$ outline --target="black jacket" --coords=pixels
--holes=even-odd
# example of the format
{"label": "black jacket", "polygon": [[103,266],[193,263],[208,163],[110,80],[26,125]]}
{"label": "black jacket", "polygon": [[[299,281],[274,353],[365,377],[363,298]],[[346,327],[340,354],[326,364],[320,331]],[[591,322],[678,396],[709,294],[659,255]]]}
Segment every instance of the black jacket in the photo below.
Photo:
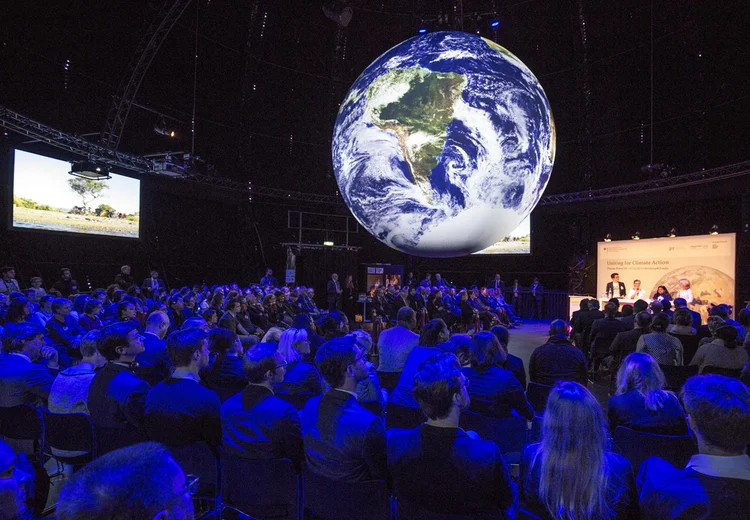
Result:
{"label": "black jacket", "polygon": [[560,380],[577,382],[585,386],[588,379],[587,361],[582,351],[563,338],[556,336],[551,336],[547,343],[536,348],[532,353],[529,363],[529,375],[531,382],[552,386]]}
{"label": "black jacket", "polygon": [[589,341],[593,358],[603,359],[609,355],[609,348],[617,334],[626,330],[626,325],[614,317],[606,317],[593,322]]}
{"label": "black jacket", "polygon": [[617,426],[624,426],[634,430],[663,435],[688,435],[688,430],[683,409],[675,395],[669,392],[663,406],[659,411],[651,411],[647,409],[644,396],[639,392],[634,390],[623,394],[613,396],[609,399],[608,414],[609,428],[613,433]]}

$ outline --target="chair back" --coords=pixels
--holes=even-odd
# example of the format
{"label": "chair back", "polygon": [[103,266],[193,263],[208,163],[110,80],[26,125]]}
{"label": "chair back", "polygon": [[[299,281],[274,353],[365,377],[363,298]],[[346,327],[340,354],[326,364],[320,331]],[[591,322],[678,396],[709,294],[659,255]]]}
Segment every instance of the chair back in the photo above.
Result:
{"label": "chair back", "polygon": [[703,367],[702,374],[715,374],[733,378],[739,378],[743,369],[731,369],[708,365]]}
{"label": "chair back", "polygon": [[514,417],[500,418],[481,415],[467,410],[462,412],[460,418],[460,427],[466,430],[473,430],[484,440],[491,440],[497,444],[507,464],[519,463],[521,455],[526,444],[527,436],[527,420],[522,417]]}
{"label": "chair back", "polygon": [[542,430],[543,418],[540,416],[535,416],[531,422],[531,428],[529,431],[527,439],[527,443],[530,444],[541,442],[542,434]]}
{"label": "chair back", "polygon": [[[88,460],[93,460],[97,455],[97,449],[95,429],[90,417],[84,413],[54,413],[41,406],[40,410],[44,421],[44,445],[47,454],[54,456],[62,461],[74,464]],[[57,452],[52,454],[52,449],[74,452],[82,452],[80,461],[68,461]]]}
{"label": "chair back", "polygon": [[393,500],[394,509],[396,512],[396,518],[427,520],[501,520],[506,518],[500,511],[496,512],[476,512],[468,514],[455,514],[435,512],[427,509],[415,502],[401,498]]}
{"label": "chair back", "polygon": [[164,372],[161,367],[149,366],[139,366],[134,369],[134,374],[139,378],[149,383],[150,386],[155,386],[164,380]]}
{"label": "chair back", "polygon": [[531,405],[534,411],[538,413],[543,413],[546,408],[547,399],[553,387],[533,382],[529,382],[527,386],[527,390],[526,394],[527,400]]}
{"label": "chair back", "polygon": [[383,418],[383,407],[381,403],[377,401],[360,401],[359,403],[361,406],[377,416]]}
{"label": "chair back", "polygon": [[684,384],[689,378],[698,374],[699,367],[696,365],[681,366],[665,365],[659,365],[664,374],[666,382],[666,389],[676,392],[679,392]]}
{"label": "chair back", "polygon": [[41,414],[37,408],[30,404],[24,404],[11,407],[0,408],[0,423],[1,429],[0,434],[5,437],[16,440],[22,440],[43,441],[43,419]]}
{"label": "chair back", "polygon": [[250,516],[266,519],[283,519],[294,520],[302,518],[301,495],[301,480],[291,460],[287,459],[257,460],[246,459],[223,452],[222,465],[223,500]]}
{"label": "chair back", "polygon": [[365,481],[353,483],[334,481],[316,474],[303,465],[303,498],[304,507],[323,520],[349,520],[355,518],[359,520],[388,520],[390,516],[390,496],[385,481]]}
{"label": "chair back", "polygon": [[389,394],[393,392],[397,385],[401,374],[401,372],[384,372],[378,371],[377,373],[379,382],[382,388],[387,390]]}
{"label": "chair back", "polygon": [[637,475],[642,463],[651,456],[657,456],[668,461],[674,466],[680,468],[685,467],[691,456],[697,453],[698,451],[693,439],[688,435],[684,436],[661,435],[636,431],[619,425],[615,430],[613,437],[613,445],[615,450],[630,461],[634,471]]}
{"label": "chair back", "polygon": [[420,408],[411,408],[398,405],[391,402],[388,402],[386,406],[386,428],[397,428],[412,429],[420,425],[425,421],[425,417]]}

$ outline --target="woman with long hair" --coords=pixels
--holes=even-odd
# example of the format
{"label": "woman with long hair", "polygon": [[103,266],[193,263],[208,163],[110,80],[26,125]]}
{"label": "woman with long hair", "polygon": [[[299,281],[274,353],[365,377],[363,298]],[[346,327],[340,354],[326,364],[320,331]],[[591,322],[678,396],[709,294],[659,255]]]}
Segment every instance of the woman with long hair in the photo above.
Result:
{"label": "woman with long hair", "polygon": [[471,398],[470,410],[481,415],[496,417],[511,417],[513,411],[530,420],[534,417],[533,409],[526,399],[524,391],[516,377],[509,371],[502,367],[508,356],[494,334],[488,331],[482,331],[474,335],[471,344],[471,367],[464,367],[462,371],[466,378],[471,381],[471,386],[468,390]]}
{"label": "woman with long hair", "polygon": [[624,426],[635,430],[666,435],[687,435],[687,427],[682,406],[674,393],[663,390],[666,384],[665,377],[660,367],[650,355],[641,353],[630,353],[618,370],[615,395],[609,399],[608,414],[610,431],[614,432],[617,426]]}
{"label": "woman with long hair", "polygon": [[320,395],[323,391],[323,384],[321,375],[315,366],[305,361],[305,356],[310,354],[310,344],[306,330],[297,328],[289,328],[279,335],[279,352],[287,363],[286,374],[283,381],[274,385],[274,392],[278,394],[296,395],[301,394]]}
{"label": "woman with long hair", "polygon": [[5,316],[5,325],[6,327],[19,324],[25,322],[27,322],[31,313],[31,302],[26,297],[18,296],[10,301],[7,312]]}
{"label": "woman with long hair", "polygon": [[580,520],[618,520],[638,517],[638,507],[634,476],[630,462],[620,455],[607,451],[608,435],[605,419],[600,406],[595,397],[583,386],[575,382],[561,381],[550,392],[542,424],[542,442],[526,446],[521,462],[521,488],[522,502],[529,511],[545,519]]}
{"label": "woman with long hair", "polygon": [[665,285],[659,285],[656,292],[652,297],[652,300],[660,302],[666,300],[670,302],[672,298],[671,295],[667,289]]}

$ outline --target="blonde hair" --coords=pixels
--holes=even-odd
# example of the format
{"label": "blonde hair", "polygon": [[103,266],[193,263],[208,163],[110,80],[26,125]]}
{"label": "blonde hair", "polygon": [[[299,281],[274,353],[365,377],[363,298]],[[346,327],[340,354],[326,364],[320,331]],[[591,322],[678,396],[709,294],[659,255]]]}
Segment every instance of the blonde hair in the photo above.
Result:
{"label": "blonde hair", "polygon": [[606,500],[610,471],[606,455],[606,447],[608,436],[605,419],[599,403],[586,388],[575,382],[563,381],[556,384],[549,396],[543,421],[541,445],[530,466],[540,466],[540,478],[538,496],[553,518],[565,520],[598,520],[612,518],[613,512]]}
{"label": "blonde hair", "polygon": [[668,397],[668,392],[662,390],[666,384],[664,373],[651,355],[642,353],[631,353],[625,359],[617,372],[617,386],[616,395],[620,395],[631,391],[636,390],[644,397],[646,408],[651,411],[657,411],[663,408],[664,404]]}
{"label": "blonde hair", "polygon": [[686,288],[690,288],[691,286],[690,280],[686,278],[683,278],[679,280],[679,283],[685,283]]}
{"label": "blonde hair", "polygon": [[308,335],[305,329],[289,328],[280,334],[278,351],[284,358],[287,363],[294,363],[300,361],[303,357],[297,348],[296,344],[307,340]]}

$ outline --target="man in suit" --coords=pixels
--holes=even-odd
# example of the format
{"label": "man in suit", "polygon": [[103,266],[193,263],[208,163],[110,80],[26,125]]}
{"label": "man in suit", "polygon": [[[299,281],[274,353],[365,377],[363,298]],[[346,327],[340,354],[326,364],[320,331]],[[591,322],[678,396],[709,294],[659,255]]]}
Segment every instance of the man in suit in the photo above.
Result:
{"label": "man in suit", "polygon": [[488,286],[494,289],[499,289],[504,292],[505,290],[505,284],[503,280],[501,279],[501,275],[498,273],[496,273],[493,280],[492,280]]}
{"label": "man in suit", "polygon": [[88,405],[91,418],[97,430],[97,437],[100,453],[105,453],[112,450],[146,440],[146,435],[142,428],[145,398],[150,388],[148,383],[140,379],[133,373],[135,357],[144,351],[142,338],[135,323],[129,321],[115,323],[102,329],[99,351],[109,362],[93,377],[88,396]]}
{"label": "man in suit", "polygon": [[155,367],[156,371],[162,373],[164,377],[168,377],[171,364],[167,352],[167,342],[165,338],[170,327],[170,323],[166,314],[161,311],[155,311],[148,316],[143,337],[144,351],[138,354],[135,359],[141,367]]}
{"label": "man in suit", "polygon": [[604,313],[599,310],[599,301],[595,299],[589,299],[588,304],[588,311],[579,313],[578,322],[582,336],[582,345],[577,345],[588,355],[590,348],[590,334],[593,323],[598,319],[604,318]]}
{"label": "man in suit", "polygon": [[613,281],[607,283],[606,288],[606,294],[612,297],[619,297],[624,298],[627,294],[626,288],[624,283],[619,281],[619,273],[611,273],[611,280]]}
{"label": "man in suit", "polygon": [[272,287],[278,287],[278,280],[273,276],[273,272],[271,268],[266,268],[266,274],[261,278],[259,286],[264,287],[268,286]]}
{"label": "man in suit", "polygon": [[587,312],[589,299],[583,298],[579,303],[579,310],[577,310],[572,313],[570,323],[571,327],[569,332],[570,338],[579,348],[583,348],[582,328],[580,321],[581,314]]}
{"label": "man in suit", "polygon": [[413,332],[416,327],[416,313],[412,308],[404,306],[399,309],[397,315],[397,326],[384,330],[379,334],[378,341],[379,362],[378,371],[380,375],[380,384],[390,392],[397,385],[399,376],[412,349],[418,345],[420,336]]}
{"label": "man in suit", "polygon": [[419,516],[422,510],[454,515],[479,515],[493,512],[499,516],[514,503],[515,488],[498,447],[494,442],[481,440],[474,434],[470,434],[458,427],[461,413],[469,407],[470,398],[466,388],[468,381],[462,373],[460,364],[454,354],[444,353],[425,361],[414,376],[414,395],[427,419],[426,423],[412,430],[393,428],[388,431],[387,444],[387,461],[395,492],[398,498],[400,514],[410,518]]}
{"label": "man in suit", "polygon": [[534,278],[533,284],[530,286],[529,290],[535,303],[534,307],[536,314],[531,318],[536,317],[536,319],[542,319],[542,309],[544,289],[538,278]]}
{"label": "man in suit", "polygon": [[218,327],[230,330],[241,336],[247,336],[252,335],[237,321],[237,315],[240,311],[242,306],[240,298],[231,298],[226,305],[226,312],[221,317],[218,323]]}
{"label": "man in suit", "polygon": [[626,331],[626,326],[616,318],[617,306],[613,303],[607,303],[604,312],[604,318],[597,319],[592,324],[590,336],[590,357],[593,361],[593,368],[595,372],[598,370],[599,364],[602,360],[610,356],[609,348],[617,335],[621,332]]}
{"label": "man in suit", "polygon": [[327,285],[327,292],[328,310],[331,311],[337,310],[340,306],[342,290],[338,281],[338,275],[335,273],[333,273]]}
{"label": "man in suit", "polygon": [[165,288],[164,282],[159,277],[159,273],[155,270],[151,270],[150,277],[144,279],[143,283],[141,288],[145,295],[151,298],[156,298],[161,290]]}
{"label": "man in suit", "polygon": [[447,288],[448,286],[444,280],[443,281],[441,274],[436,272],[435,277],[434,286],[440,288]]}
{"label": "man in suit", "polygon": [[637,480],[641,513],[643,519],[686,518],[706,518],[730,520],[746,518],[750,507],[750,459],[747,455],[747,447],[750,442],[750,389],[736,379],[715,375],[705,375],[690,378],[681,389],[681,400],[687,413],[690,427],[697,441],[699,454],[693,455],[684,469],[677,469],[667,462],[656,457],[649,458],[642,464]]}
{"label": "man in suit", "polygon": [[217,394],[200,384],[200,371],[208,367],[209,363],[208,333],[198,328],[190,328],[174,332],[168,337],[167,348],[171,363],[174,369],[171,375],[151,389],[146,396],[144,422],[149,439],[169,445],[204,442],[216,452],[221,442],[222,432],[219,412],[221,403]]}
{"label": "man in suit", "polygon": [[[616,335],[609,347],[609,352],[613,357],[610,366],[610,372],[616,374],[624,359],[631,353],[635,352],[638,341],[642,335],[649,333],[649,328],[653,317],[647,311],[642,311],[635,314],[634,329],[621,332]],[[612,388],[614,388],[614,382],[615,378],[613,376],[612,381]]]}
{"label": "man in suit", "polygon": [[550,325],[548,342],[538,347],[532,352],[529,362],[529,375],[531,382],[552,386],[558,381],[574,381],[586,386],[588,377],[587,362],[586,358],[582,351],[571,344],[567,339],[567,326],[563,320],[555,320]]}
{"label": "man in suit", "polygon": [[261,343],[250,348],[245,355],[243,361],[243,370],[248,380],[248,386],[242,391],[229,398],[221,407],[221,420],[223,431],[223,449],[227,454],[250,459],[273,459],[288,458],[298,464],[304,459],[299,413],[293,405],[275,396],[273,389],[274,384],[282,382],[286,373],[286,362],[273,343]]}
{"label": "man in suit", "polygon": [[[58,353],[56,349],[49,346],[45,346],[42,329],[28,323],[22,323],[14,326],[3,340],[5,355],[0,356],[0,407],[10,407],[25,404],[41,402],[46,404],[52,384],[59,369],[58,362]],[[46,366],[40,362],[40,358],[46,361]]]}
{"label": "man in suit", "polygon": [[323,344],[316,354],[316,363],[322,376],[331,387],[330,391],[322,396],[314,397],[307,402],[302,412],[301,425],[306,461],[310,470],[331,480],[349,482],[384,479],[386,475],[385,444],[385,426],[383,420],[359,404],[356,392],[357,383],[368,378],[368,371],[363,354],[352,339],[345,337],[331,339]]}
{"label": "man in suit", "polygon": [[121,272],[116,275],[114,282],[119,285],[122,290],[126,290],[130,288],[135,283],[132,275],[131,274],[131,267],[128,265],[123,265],[121,268]]}
{"label": "man in suit", "polygon": [[179,294],[175,294],[168,299],[168,308],[167,312],[172,330],[178,330],[182,325],[184,318],[182,311],[184,308],[184,298]]}
{"label": "man in suit", "polygon": [[[640,299],[633,303],[632,309],[632,313],[627,315],[626,316],[624,312],[622,317],[618,319],[626,326],[626,330],[633,330],[635,323],[635,317],[638,313],[643,312],[648,310],[648,304],[644,299]],[[623,306],[623,310],[626,308]]]}
{"label": "man in suit", "polygon": [[674,298],[673,303],[675,310],[683,308],[688,310],[692,318],[692,328],[696,329],[696,332],[700,328],[702,321],[702,317],[699,313],[688,308],[686,299],[682,298]]}

